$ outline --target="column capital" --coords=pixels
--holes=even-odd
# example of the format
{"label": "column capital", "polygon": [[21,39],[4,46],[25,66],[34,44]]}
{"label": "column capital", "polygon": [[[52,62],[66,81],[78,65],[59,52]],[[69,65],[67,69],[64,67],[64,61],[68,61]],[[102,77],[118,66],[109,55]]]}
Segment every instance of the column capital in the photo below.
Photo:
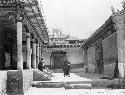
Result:
{"label": "column capital", "polygon": [[29,38],[30,38],[30,33],[26,33],[26,37]]}

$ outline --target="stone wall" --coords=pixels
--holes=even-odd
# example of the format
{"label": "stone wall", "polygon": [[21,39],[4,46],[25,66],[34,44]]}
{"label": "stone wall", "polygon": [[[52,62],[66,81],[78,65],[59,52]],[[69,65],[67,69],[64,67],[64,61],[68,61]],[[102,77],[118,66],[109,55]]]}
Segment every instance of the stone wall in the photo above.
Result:
{"label": "stone wall", "polygon": [[6,95],[6,88],[7,76],[7,71],[0,71],[0,95]]}
{"label": "stone wall", "polygon": [[118,56],[117,51],[117,34],[115,33],[113,34],[107,38],[103,40],[102,44],[103,46],[103,54],[104,68],[104,74],[108,75],[112,77],[114,73],[115,63],[117,59],[117,54]]}

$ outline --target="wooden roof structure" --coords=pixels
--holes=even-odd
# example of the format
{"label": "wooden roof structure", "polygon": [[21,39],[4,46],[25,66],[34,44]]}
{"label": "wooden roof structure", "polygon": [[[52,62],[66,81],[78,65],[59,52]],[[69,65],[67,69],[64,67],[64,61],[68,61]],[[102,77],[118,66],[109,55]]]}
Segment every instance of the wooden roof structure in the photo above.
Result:
{"label": "wooden roof structure", "polygon": [[[21,10],[23,17],[24,15],[24,19],[23,24],[24,22],[27,26],[28,24],[28,28],[33,34],[37,39],[40,39],[38,40],[43,42],[41,43],[48,43],[49,39],[47,28],[44,17],[43,18],[43,14],[41,8],[40,8],[37,0],[0,0],[0,12],[3,12],[2,15],[5,16],[3,15],[6,11],[6,13],[9,12],[7,13],[13,12],[17,12],[20,10],[16,10],[17,6],[17,4],[20,4],[21,5],[20,12]],[[1,14],[0,16],[1,18]]]}

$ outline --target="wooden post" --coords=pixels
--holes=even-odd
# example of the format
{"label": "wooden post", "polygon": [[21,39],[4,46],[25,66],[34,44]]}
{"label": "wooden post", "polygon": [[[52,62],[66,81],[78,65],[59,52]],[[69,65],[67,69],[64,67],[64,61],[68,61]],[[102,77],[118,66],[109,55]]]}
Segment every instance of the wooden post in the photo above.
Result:
{"label": "wooden post", "polygon": [[33,39],[32,44],[32,65],[35,70],[36,67],[36,41],[37,40]]}
{"label": "wooden post", "polygon": [[41,59],[41,45],[39,45],[39,62]]}
{"label": "wooden post", "polygon": [[26,33],[26,47],[27,45],[26,49],[27,47],[26,58],[26,63],[27,69],[31,69],[31,56],[30,43],[30,33]]}
{"label": "wooden post", "polygon": [[86,74],[88,71],[88,56],[87,49],[84,49],[84,67]]}
{"label": "wooden post", "polygon": [[39,43],[37,43],[36,49],[37,47],[36,52],[36,65],[37,63],[36,67],[38,68],[39,60]]}
{"label": "wooden post", "polygon": [[17,69],[19,70],[23,70],[23,59],[22,46],[22,22],[17,22]]}

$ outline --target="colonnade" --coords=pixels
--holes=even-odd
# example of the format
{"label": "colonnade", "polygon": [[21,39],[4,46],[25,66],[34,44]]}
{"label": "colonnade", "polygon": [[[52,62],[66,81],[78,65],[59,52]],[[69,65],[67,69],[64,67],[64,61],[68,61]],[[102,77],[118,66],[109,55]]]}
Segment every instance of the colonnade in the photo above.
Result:
{"label": "colonnade", "polygon": [[[42,57],[41,54],[42,56],[41,52],[42,50],[41,45],[37,39],[32,39],[31,41],[31,37],[30,33],[27,32],[26,35],[26,69],[31,69],[31,68],[35,69],[38,68],[39,61],[40,61]],[[17,69],[19,70],[23,70],[23,59],[22,44],[22,32],[23,34],[22,29],[22,22],[17,22]],[[32,41],[32,45],[31,43]]]}

